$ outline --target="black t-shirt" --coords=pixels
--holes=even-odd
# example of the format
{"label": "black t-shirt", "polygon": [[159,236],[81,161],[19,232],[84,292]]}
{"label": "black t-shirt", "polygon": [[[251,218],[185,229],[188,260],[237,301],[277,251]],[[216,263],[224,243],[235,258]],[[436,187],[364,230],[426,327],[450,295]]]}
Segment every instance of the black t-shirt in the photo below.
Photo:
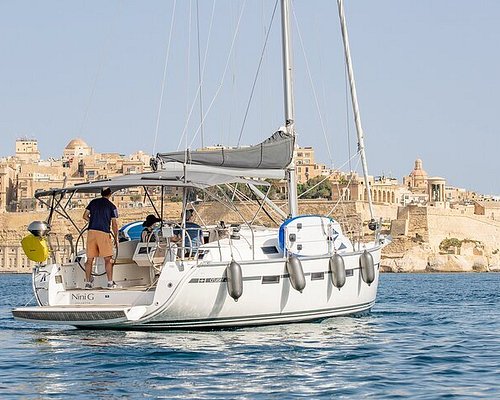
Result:
{"label": "black t-shirt", "polygon": [[142,230],[141,235],[141,242],[145,242],[144,243],[148,242],[148,238],[150,235],[149,242],[155,242],[156,240],[156,238],[154,234],[153,229],[151,229],[147,227],[146,227]]}
{"label": "black t-shirt", "polygon": [[90,202],[86,208],[90,213],[89,229],[101,231],[106,233],[110,233],[110,226],[112,218],[118,218],[118,212],[116,206],[108,199],[104,197],[94,199]]}

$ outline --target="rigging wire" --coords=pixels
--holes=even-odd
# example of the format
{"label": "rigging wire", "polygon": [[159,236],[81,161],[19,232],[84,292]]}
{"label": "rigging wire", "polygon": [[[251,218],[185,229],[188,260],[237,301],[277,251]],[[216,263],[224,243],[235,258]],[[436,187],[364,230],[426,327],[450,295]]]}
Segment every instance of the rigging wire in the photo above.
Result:
{"label": "rigging wire", "polygon": [[[235,31],[226,63],[219,85],[214,95],[212,100],[205,113],[203,117],[202,122],[203,123],[211,109],[221,89],[226,76],[233,51],[241,22],[246,3],[247,1],[245,0],[241,10]],[[192,139],[189,145],[191,147],[198,134],[200,130],[200,125],[194,134]]]}
{"label": "rigging wire", "polygon": [[301,47],[305,62],[307,72],[310,83],[312,89],[319,118],[326,145],[327,151],[330,159],[330,163],[333,164],[333,158],[328,139],[325,126],[319,104],[318,98],[312,76],[307,55],[305,49],[301,33],[300,26],[297,19],[296,14],[294,9],[292,9],[293,14],[295,23],[297,28],[298,35]]}
{"label": "rigging wire", "polygon": [[[344,67],[345,87],[345,92],[346,114],[346,127],[347,139],[348,157],[349,161],[351,158],[351,143],[350,141],[351,137],[350,128],[349,97],[349,89],[348,74],[346,62],[344,60],[345,69]],[[352,171],[352,166],[350,161],[349,164],[349,170]]]}
{"label": "rigging wire", "polygon": [[[325,176],[322,180],[316,183],[316,184],[309,188],[298,196],[298,198],[299,198],[303,196],[310,191],[315,188],[328,179],[338,171],[339,171],[346,165],[351,162],[351,159],[349,159],[341,166],[337,169],[333,170],[332,171],[329,175]],[[357,154],[352,157],[353,159]]]}
{"label": "rigging wire", "polygon": [[167,74],[169,56],[172,37],[173,31],[174,22],[176,10],[176,6],[177,0],[174,1],[171,20],[170,25],[169,35],[167,48],[165,56],[165,61],[164,66],[163,77],[162,81],[160,98],[156,124],[155,134],[152,151],[152,155],[154,155],[156,151],[156,147],[158,136],[160,121],[162,107],[166,81],[166,72]]}
{"label": "rigging wire", "polygon": [[198,77],[200,90],[199,95],[200,112],[201,138],[201,146],[204,147],[204,141],[203,118],[203,100],[202,87],[201,64],[200,39],[200,35],[199,12],[199,0],[196,0],[196,10],[197,32],[197,42],[198,64]]}
{"label": "rigging wire", "polygon": [[[329,217],[337,208],[340,204],[342,210],[342,214],[344,217],[344,224],[348,235],[350,232],[350,239],[354,244],[355,239],[354,235],[357,230],[352,226],[351,221],[348,217],[345,202],[341,200],[343,196],[341,196],[340,188],[337,184],[338,195],[338,199],[336,203],[335,203],[330,211],[326,216]],[[346,183],[345,187],[348,188],[354,180],[354,174],[351,172],[349,181]],[[356,164],[356,168],[358,167],[361,160],[359,156]]]}
{"label": "rigging wire", "polygon": [[[236,72],[237,68],[236,55],[233,53],[231,56],[231,60],[230,69],[228,73],[229,76],[228,81],[230,82],[229,87],[230,98],[231,103],[235,103],[239,97],[236,88]],[[237,120],[232,112],[228,112],[227,129],[224,129],[224,125],[221,126],[221,135],[220,144],[230,143],[230,140],[233,123],[233,120]],[[238,10],[238,2],[234,1],[233,0],[231,10],[231,27],[235,26],[237,22]],[[224,120],[221,120],[222,124],[224,124]],[[226,134],[226,140],[224,137]]]}
{"label": "rigging wire", "polygon": [[[233,192],[233,197],[231,200],[233,203],[235,197],[246,209],[250,214],[253,212],[251,207],[246,203],[252,203],[256,202],[259,206],[259,211],[262,209],[266,215],[270,218],[272,222],[278,225],[276,221],[268,212],[264,207],[264,202],[260,203],[259,199],[253,199],[244,193],[244,192],[237,188],[238,184],[235,184]],[[262,224],[264,223],[260,216],[258,216],[258,211],[251,222],[251,225],[256,219]],[[225,185],[232,189],[231,184]]]}
{"label": "rigging wire", "polygon": [[[341,203],[342,196],[340,196],[340,186],[338,186],[338,189],[339,197],[337,201],[334,205],[331,210],[326,216],[330,216],[337,207],[339,204],[343,206],[344,205],[342,201]],[[350,186],[354,179],[355,174],[351,172],[349,181],[347,182],[345,186],[346,188]],[[359,156],[356,165],[356,167],[359,166],[360,160]],[[349,162],[351,161],[350,159]]]}
{"label": "rigging wire", "polygon": [[254,94],[255,88],[260,71],[264,57],[269,37],[271,31],[271,27],[273,23],[278,4],[278,0],[276,0],[269,25],[268,31],[267,31],[259,62],[254,79],[250,95],[245,112],[245,113],[241,128],[237,143],[237,146],[239,146],[248,115],[251,102]]}
{"label": "rigging wire", "polygon": [[187,116],[185,125],[184,127],[178,143],[177,149],[178,151],[184,138],[186,141],[186,149],[187,147],[187,138],[186,134],[190,119],[196,104],[196,100],[201,89],[201,86],[203,82],[206,65],[208,54],[210,39],[213,26],[215,11],[216,1],[213,2],[211,17],[207,37],[207,45],[205,50],[203,66],[202,71],[202,80],[199,84],[192,103]]}
{"label": "rigging wire", "polygon": [[[186,120],[188,119],[189,111],[189,94],[190,88],[191,68],[191,43],[192,39],[191,34],[192,34],[193,4],[193,0],[190,0],[189,4],[188,31],[188,41],[187,58],[186,73],[187,71],[186,84]],[[187,154],[184,156],[187,157]]]}
{"label": "rigging wire", "polygon": [[102,47],[100,57],[101,61],[100,62],[94,79],[92,85],[91,90],[84,113],[84,115],[81,122],[78,136],[81,137],[83,133],[84,128],[88,119],[89,112],[95,92],[98,81],[110,52],[111,42],[111,37],[117,23],[118,18],[121,12],[123,3],[119,2],[116,10],[114,15],[113,22],[110,26],[108,36],[106,41]]}

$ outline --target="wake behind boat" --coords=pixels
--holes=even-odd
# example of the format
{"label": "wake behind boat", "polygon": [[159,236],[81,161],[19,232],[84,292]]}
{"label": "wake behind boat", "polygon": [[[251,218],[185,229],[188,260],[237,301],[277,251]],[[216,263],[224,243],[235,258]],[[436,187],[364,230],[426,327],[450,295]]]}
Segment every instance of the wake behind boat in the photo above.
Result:
{"label": "wake behind boat", "polygon": [[[262,143],[245,148],[210,151],[187,151],[158,154],[153,165],[158,169],[153,173],[126,175],[107,180],[38,192],[35,197],[49,206],[48,220],[32,222],[25,248],[27,255],[38,263],[33,272],[33,287],[38,306],[13,309],[13,316],[18,319],[48,323],[72,325],[83,328],[128,329],[187,329],[236,327],[318,320],[335,316],[353,314],[370,310],[376,299],[381,249],[388,241],[380,235],[379,225],[373,216],[369,226],[376,233],[372,242],[352,241],[342,230],[341,225],[330,216],[298,215],[298,208],[294,158],[295,138],[291,77],[290,30],[290,5],[288,0],[281,0],[282,13],[285,95],[285,126]],[[196,233],[185,221],[179,224],[164,219],[164,202],[157,208],[158,228],[145,241],[131,240],[120,242],[115,250],[114,279],[119,286],[112,290],[105,288],[107,281],[101,265],[97,262],[93,270],[94,284],[92,289],[84,290],[85,227],[78,227],[66,210],[70,200],[82,194],[99,193],[104,187],[116,192],[140,187],[146,195],[153,189],[162,194],[168,188],[179,188],[183,194],[183,217],[191,206],[196,214],[196,202],[190,201],[202,192],[205,205],[212,207],[224,206],[240,217],[240,221],[215,225],[202,224]],[[78,231],[78,237],[70,255],[65,260],[58,260],[48,238],[54,213],[67,219]],[[250,219],[223,187],[246,185],[258,203]],[[286,179],[288,187],[288,212],[284,212],[268,198],[269,179]],[[357,107],[354,82],[351,77],[351,90],[358,131],[358,146],[363,165],[368,199],[372,211],[362,132]],[[254,222],[267,207],[282,218],[278,228],[259,226]],[[339,5],[348,69],[353,77],[341,0]],[[174,235],[181,236],[181,241],[173,241]]]}

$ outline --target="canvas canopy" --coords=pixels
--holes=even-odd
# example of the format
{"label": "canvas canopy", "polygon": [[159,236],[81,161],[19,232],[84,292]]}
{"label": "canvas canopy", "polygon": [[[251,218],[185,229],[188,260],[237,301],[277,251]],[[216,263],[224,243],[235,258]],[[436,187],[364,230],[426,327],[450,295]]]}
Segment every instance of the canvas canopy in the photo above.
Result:
{"label": "canvas canopy", "polygon": [[161,186],[178,187],[188,187],[202,189],[217,185],[233,183],[240,183],[269,186],[268,182],[248,179],[220,173],[196,171],[185,171],[177,170],[175,171],[159,171],[151,173],[123,175],[109,179],[76,185],[71,187],[64,188],[60,188],[38,191],[34,194],[36,198],[55,195],[56,194],[73,193],[77,192],[82,193],[98,193],[104,188],[110,187],[113,192],[127,188],[148,186],[157,187]]}
{"label": "canvas canopy", "polygon": [[256,169],[285,169],[293,159],[294,140],[293,136],[283,131],[279,130],[266,140],[259,144],[251,146],[239,148],[220,148],[213,150],[181,151],[165,153],[160,153],[156,156],[164,162],[176,162],[199,165],[224,167],[229,168]]}

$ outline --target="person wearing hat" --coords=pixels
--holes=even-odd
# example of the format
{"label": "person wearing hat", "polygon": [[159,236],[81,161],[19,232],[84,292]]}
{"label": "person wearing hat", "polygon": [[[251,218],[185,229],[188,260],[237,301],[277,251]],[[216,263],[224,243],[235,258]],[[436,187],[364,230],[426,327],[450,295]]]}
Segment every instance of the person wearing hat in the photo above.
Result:
{"label": "person wearing hat", "polygon": [[141,242],[145,242],[144,243],[148,242],[155,241],[155,235],[151,236],[153,232],[153,227],[155,223],[160,222],[161,222],[161,219],[157,217],[153,214],[149,214],[146,218],[142,225],[144,228],[141,234]]}
{"label": "person wearing hat", "polygon": [[104,257],[105,268],[108,281],[107,288],[115,288],[116,284],[113,280],[113,266],[112,257],[114,253],[113,244],[112,231],[114,235],[115,247],[117,246],[118,230],[118,212],[116,207],[110,200],[112,192],[110,188],[101,188],[101,197],[92,200],[87,206],[84,212],[83,219],[88,222],[87,251],[87,259],[85,263],[85,272],[86,278],[85,289],[91,289],[93,286],[92,268],[94,257]]}

